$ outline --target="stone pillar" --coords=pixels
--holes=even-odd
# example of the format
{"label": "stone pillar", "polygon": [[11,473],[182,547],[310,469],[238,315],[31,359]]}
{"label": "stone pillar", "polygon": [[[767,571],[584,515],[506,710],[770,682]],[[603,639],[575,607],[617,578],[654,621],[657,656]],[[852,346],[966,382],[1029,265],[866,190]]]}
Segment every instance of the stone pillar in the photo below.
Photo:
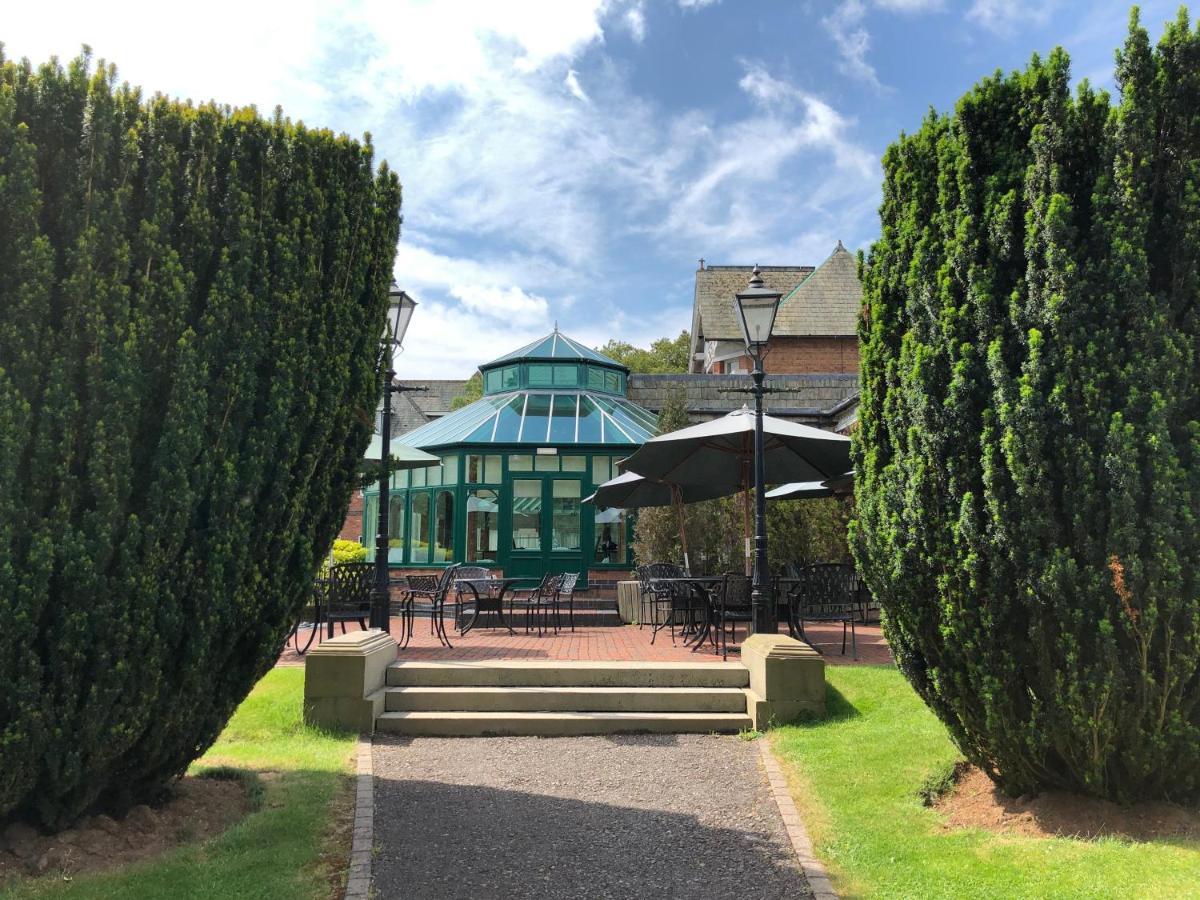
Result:
{"label": "stone pillar", "polygon": [[741,661],[750,672],[750,685],[747,691],[749,713],[756,729],[762,730],[772,725],[788,723],[805,712],[823,715],[825,711],[825,694],[824,659],[808,644],[783,635],[758,633],[745,640],[741,648]]}
{"label": "stone pillar", "polygon": [[384,710],[384,690],[387,666],[397,657],[397,644],[391,636],[377,629],[339,635],[318,644],[307,653],[305,664],[304,718],[306,724],[325,728],[373,734],[375,721]]}

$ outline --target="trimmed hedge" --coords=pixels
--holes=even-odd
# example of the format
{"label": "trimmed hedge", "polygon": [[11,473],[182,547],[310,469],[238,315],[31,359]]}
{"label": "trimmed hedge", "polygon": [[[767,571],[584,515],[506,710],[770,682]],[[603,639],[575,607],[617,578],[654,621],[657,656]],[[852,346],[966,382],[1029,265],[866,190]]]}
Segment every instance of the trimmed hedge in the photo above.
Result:
{"label": "trimmed hedge", "polygon": [[886,152],[881,236],[862,267],[868,315],[863,326],[861,430],[855,445],[858,520],[852,528],[856,556],[884,610],[887,635],[901,669],[948,728],[964,754],[1012,794],[1056,787],[1127,801],[1147,797],[1185,797],[1200,792],[1200,389],[1200,37],[1182,11],[1154,50],[1135,13],[1117,67],[1119,104],[1084,84],[1072,95],[1067,57],[1060,49],[1021,72],[987,78],[961,99],[952,115],[931,114],[916,133],[903,137]]}
{"label": "trimmed hedge", "polygon": [[115,70],[81,57],[65,68],[0,60],[0,685],[0,814],[58,828],[90,808],[116,809],[151,797],[211,744],[241,700],[277,657],[288,628],[342,522],[379,395],[378,343],[399,229],[400,187],[386,166],[375,171],[371,146],[245,109],[185,104],[116,84]]}

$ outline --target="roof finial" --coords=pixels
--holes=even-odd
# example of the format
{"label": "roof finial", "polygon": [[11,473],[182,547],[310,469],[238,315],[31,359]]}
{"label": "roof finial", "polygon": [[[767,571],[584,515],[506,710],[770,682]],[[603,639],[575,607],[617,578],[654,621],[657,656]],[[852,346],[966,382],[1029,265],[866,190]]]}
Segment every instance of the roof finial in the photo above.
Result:
{"label": "roof finial", "polygon": [[837,249],[839,250],[843,250],[845,249],[841,239],[838,240]]}
{"label": "roof finial", "polygon": [[705,271],[705,258],[701,257],[699,260],[699,271]]}
{"label": "roof finial", "polygon": [[559,330],[557,320],[555,320],[554,323],[554,332],[555,334],[559,333]]}

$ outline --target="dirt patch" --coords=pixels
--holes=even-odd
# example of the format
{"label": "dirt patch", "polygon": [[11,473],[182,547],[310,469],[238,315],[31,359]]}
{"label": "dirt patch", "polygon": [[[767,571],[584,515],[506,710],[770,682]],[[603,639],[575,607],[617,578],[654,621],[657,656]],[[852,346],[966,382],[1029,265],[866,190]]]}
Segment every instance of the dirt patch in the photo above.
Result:
{"label": "dirt patch", "polygon": [[932,804],[946,816],[946,828],[980,828],[1002,833],[1034,837],[1058,836],[1091,839],[1110,836],[1139,841],[1159,839],[1181,839],[1200,840],[1200,809],[1183,807],[1165,802],[1141,803],[1126,807],[1107,801],[1059,791],[1048,791],[1035,796],[1008,797],[980,770],[969,765],[956,770],[956,782]]}
{"label": "dirt patch", "polygon": [[105,815],[92,816],[55,835],[44,835],[22,823],[9,825],[0,836],[0,886],[19,876],[68,877],[75,874],[110,869],[156,856],[181,845],[211,838],[241,819],[254,807],[254,798],[242,779],[186,777],[173,787],[167,801],[154,807],[142,805],[133,808],[120,821]]}

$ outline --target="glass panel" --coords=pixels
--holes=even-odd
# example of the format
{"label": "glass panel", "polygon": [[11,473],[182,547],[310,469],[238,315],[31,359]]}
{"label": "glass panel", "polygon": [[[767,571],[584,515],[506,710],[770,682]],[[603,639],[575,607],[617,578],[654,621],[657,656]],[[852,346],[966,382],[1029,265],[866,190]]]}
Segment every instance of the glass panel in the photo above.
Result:
{"label": "glass panel", "polygon": [[453,561],[454,553],[454,493],[450,491],[439,491],[436,496],[435,540],[433,562],[438,563],[447,563]]}
{"label": "glass panel", "polygon": [[479,483],[484,481],[483,466],[483,457],[479,455],[466,455],[465,481],[469,484]]}
{"label": "glass panel", "polygon": [[578,383],[578,366],[574,365],[554,365],[553,382],[555,386],[576,386]]}
{"label": "glass panel", "polygon": [[389,535],[388,548],[388,559],[390,563],[398,563],[403,561],[404,533],[404,512],[407,496],[403,494],[397,495],[392,494],[389,499],[389,516],[388,531]]}
{"label": "glass panel", "polygon": [[578,428],[578,442],[595,444],[601,442],[602,437],[600,417],[600,413],[591,398],[587,396],[582,396],[580,406]]}
{"label": "glass panel", "polygon": [[444,460],[442,468],[442,483],[446,485],[453,485],[458,483],[458,471],[459,457],[456,455],[447,457]]}
{"label": "glass panel", "polygon": [[519,371],[516,365],[506,367],[501,371],[503,388],[506,390],[516,389],[518,386],[518,379]]}
{"label": "glass panel", "polygon": [[553,383],[553,366],[544,364],[533,364],[528,367],[529,379],[530,386],[551,386]]}
{"label": "glass panel", "polygon": [[541,443],[547,440],[552,394],[528,394],[525,415],[520,439],[525,442],[532,442]]}
{"label": "glass panel", "polygon": [[555,472],[559,471],[559,457],[552,455],[539,455],[534,458],[535,471],[542,472]]}
{"label": "glass panel", "polygon": [[605,390],[614,393],[619,393],[621,389],[621,381],[619,373],[611,371],[605,371]]}
{"label": "glass panel", "polygon": [[586,457],[580,456],[565,456],[561,458],[561,469],[565,472],[587,472],[586,462],[587,463]]}
{"label": "glass panel", "polygon": [[517,440],[521,421],[521,416],[525,398],[524,395],[517,395],[502,407],[498,414],[498,419],[495,427],[493,441],[498,442],[509,442]]}
{"label": "glass panel", "polygon": [[532,456],[528,455],[509,455],[509,470],[514,472],[517,471],[532,471],[533,465]]}
{"label": "glass panel", "polygon": [[513,480],[512,532],[513,550],[522,550],[541,551],[541,538],[540,534],[542,499],[542,480]]}
{"label": "glass panel", "polygon": [[423,492],[412,495],[410,505],[410,535],[411,539],[409,557],[410,563],[429,563],[429,548],[428,539],[431,495]]}
{"label": "glass panel", "polygon": [[426,474],[426,484],[430,486],[440,485],[442,482],[442,465],[432,466],[425,470]]}
{"label": "glass panel", "polygon": [[604,378],[605,370],[594,366],[588,366],[587,385],[590,389],[602,390],[604,387]]}
{"label": "glass panel", "polygon": [[501,457],[498,455],[489,455],[485,456],[484,473],[485,479],[487,483],[498,484],[502,481]]}
{"label": "glass panel", "polygon": [[576,551],[580,549],[581,497],[581,481],[557,479],[552,482],[552,551]]}
{"label": "glass panel", "polygon": [[498,544],[499,494],[493,490],[476,490],[469,493],[467,503],[467,535],[466,560],[470,562],[495,562],[497,558]]}
{"label": "glass panel", "polygon": [[362,542],[368,549],[367,559],[373,562],[375,554],[375,546],[377,526],[379,495],[364,495]]}
{"label": "glass panel", "polygon": [[611,472],[610,457],[597,456],[592,458],[592,479],[594,484],[598,485],[608,481],[612,477]]}
{"label": "glass panel", "polygon": [[502,374],[500,370],[492,370],[487,373],[485,381],[486,390],[489,392],[499,392],[502,388]]}
{"label": "glass panel", "polygon": [[409,479],[409,471],[407,470],[393,472],[393,488],[403,489],[408,487]]}
{"label": "glass panel", "polygon": [[595,510],[595,527],[596,545],[594,559],[595,563],[624,564],[627,558],[626,533],[626,511],[618,509]]}
{"label": "glass panel", "polygon": [[553,413],[551,420],[550,440],[554,443],[573,443],[575,439],[575,425],[577,402],[577,395],[571,394],[554,396]]}

